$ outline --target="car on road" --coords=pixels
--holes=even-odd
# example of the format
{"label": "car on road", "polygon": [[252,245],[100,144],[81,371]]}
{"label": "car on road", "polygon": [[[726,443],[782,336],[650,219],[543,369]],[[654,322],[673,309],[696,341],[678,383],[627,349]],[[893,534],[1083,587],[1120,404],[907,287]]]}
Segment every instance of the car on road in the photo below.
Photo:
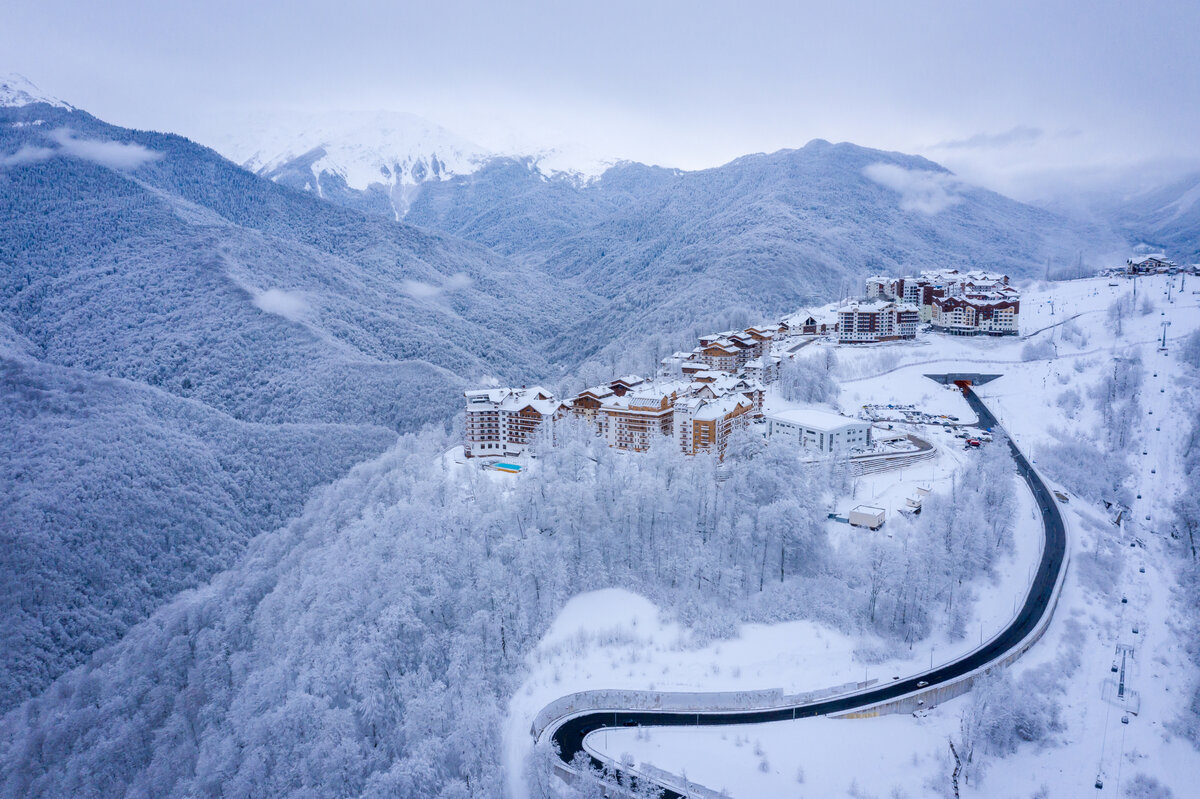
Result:
{"label": "car on road", "polygon": [[928,686],[929,685],[928,681],[927,681],[921,680],[923,681],[918,681],[916,685],[918,689],[919,688],[923,688]]}

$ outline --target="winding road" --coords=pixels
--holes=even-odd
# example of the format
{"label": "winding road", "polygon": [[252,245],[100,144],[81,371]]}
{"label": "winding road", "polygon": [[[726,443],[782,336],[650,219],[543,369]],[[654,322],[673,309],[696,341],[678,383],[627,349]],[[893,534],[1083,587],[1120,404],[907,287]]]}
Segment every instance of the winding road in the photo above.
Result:
{"label": "winding road", "polygon": [[[860,691],[817,701],[770,709],[690,712],[651,710],[606,710],[584,711],[552,722],[541,731],[541,737],[549,735],[558,746],[561,758],[567,765],[584,747],[584,738],[600,729],[640,726],[704,726],[761,723],[828,715],[838,715],[864,709],[909,695],[934,693],[938,687],[957,682],[971,673],[1020,653],[1029,638],[1039,632],[1043,619],[1053,612],[1056,589],[1066,562],[1067,538],[1062,516],[1052,494],[1010,438],[1006,436],[1018,472],[1029,485],[1042,516],[1045,538],[1042,557],[1021,610],[1007,627],[980,647],[956,660],[910,677]],[[980,427],[1001,430],[997,420],[969,386],[963,390],[967,402],[978,415]],[[662,786],[664,797],[682,797],[668,786]],[[612,768],[612,764],[602,763],[589,754],[594,766]]]}

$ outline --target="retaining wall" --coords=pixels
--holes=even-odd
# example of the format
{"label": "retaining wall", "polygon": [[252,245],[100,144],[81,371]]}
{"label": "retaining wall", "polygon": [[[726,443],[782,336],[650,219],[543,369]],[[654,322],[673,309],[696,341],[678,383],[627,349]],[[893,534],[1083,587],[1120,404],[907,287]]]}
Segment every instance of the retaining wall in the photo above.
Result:
{"label": "retaining wall", "polygon": [[540,738],[547,728],[557,722],[579,713],[611,710],[617,712],[636,710],[653,710],[673,712],[696,712],[703,713],[754,710],[767,710],[804,704],[868,688],[878,683],[877,678],[862,682],[852,682],[833,687],[800,694],[786,694],[780,689],[732,692],[673,692],[605,689],[573,693],[552,702],[539,711],[532,723],[530,733],[535,740]]}

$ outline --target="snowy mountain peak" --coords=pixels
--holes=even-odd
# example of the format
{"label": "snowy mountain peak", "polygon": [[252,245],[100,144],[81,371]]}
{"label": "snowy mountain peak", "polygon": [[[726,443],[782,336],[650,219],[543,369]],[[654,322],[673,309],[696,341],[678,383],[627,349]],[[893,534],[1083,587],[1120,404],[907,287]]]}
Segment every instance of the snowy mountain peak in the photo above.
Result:
{"label": "snowy mountain peak", "polygon": [[0,78],[0,107],[16,107],[40,103],[44,103],[56,107],[67,109],[72,109],[70,105],[58,99],[41,92],[36,85],[20,74],[13,73]]}
{"label": "snowy mountain peak", "polygon": [[572,145],[541,149],[513,143],[494,149],[482,146],[413,113],[386,111],[341,111],[318,113],[274,113],[246,119],[213,138],[208,142],[225,156],[249,170],[274,181],[339,203],[381,211],[403,218],[421,185],[473,173],[495,158],[511,158],[522,161],[545,178],[565,179],[582,186],[595,180],[613,164]]}
{"label": "snowy mountain peak", "polygon": [[428,120],[409,112],[376,112],[277,113],[251,118],[212,142],[215,149],[247,169],[275,181],[328,198],[346,192],[369,192],[385,198],[396,218],[403,217],[415,188],[423,183],[471,173],[496,154]]}
{"label": "snowy mountain peak", "polygon": [[386,186],[410,185],[472,172],[493,153],[419,116],[404,112],[348,113],[274,115],[254,120],[238,133],[216,143],[216,149],[246,168],[269,177],[301,162],[318,181],[323,173],[341,178],[349,188],[361,191],[376,183]]}

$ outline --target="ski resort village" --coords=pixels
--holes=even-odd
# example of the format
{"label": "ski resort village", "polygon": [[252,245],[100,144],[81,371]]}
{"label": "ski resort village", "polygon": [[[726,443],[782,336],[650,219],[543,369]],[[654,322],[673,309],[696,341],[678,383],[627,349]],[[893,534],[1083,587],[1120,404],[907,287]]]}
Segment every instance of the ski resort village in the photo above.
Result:
{"label": "ski resort village", "polygon": [[0,799],[1200,799],[1200,8],[1198,0],[1139,3],[385,3],[240,4],[234,15],[211,3],[66,3],[6,4],[0,50],[30,77],[0,74]]}
{"label": "ski resort village", "polygon": [[[898,436],[876,432],[864,421],[815,408],[792,407],[784,397],[796,395],[795,385],[772,391],[782,376],[790,384],[817,385],[829,383],[829,367],[804,356],[817,351],[836,359],[836,345],[916,340],[921,329],[942,336],[1016,336],[1019,331],[1020,295],[1005,275],[949,270],[902,278],[869,277],[864,292],[867,299],[796,312],[774,323],[702,336],[691,352],[677,352],[663,360],[656,377],[626,375],[560,400],[542,386],[467,390],[464,456],[508,458],[524,454],[539,433],[553,438],[552,426],[568,414],[587,421],[610,447],[644,453],[658,438],[670,437],[684,454],[711,453],[722,459],[732,433],[756,423],[768,438],[781,438],[818,453],[851,455],[861,460],[873,452],[896,461]],[[815,342],[826,346],[807,350]]]}

